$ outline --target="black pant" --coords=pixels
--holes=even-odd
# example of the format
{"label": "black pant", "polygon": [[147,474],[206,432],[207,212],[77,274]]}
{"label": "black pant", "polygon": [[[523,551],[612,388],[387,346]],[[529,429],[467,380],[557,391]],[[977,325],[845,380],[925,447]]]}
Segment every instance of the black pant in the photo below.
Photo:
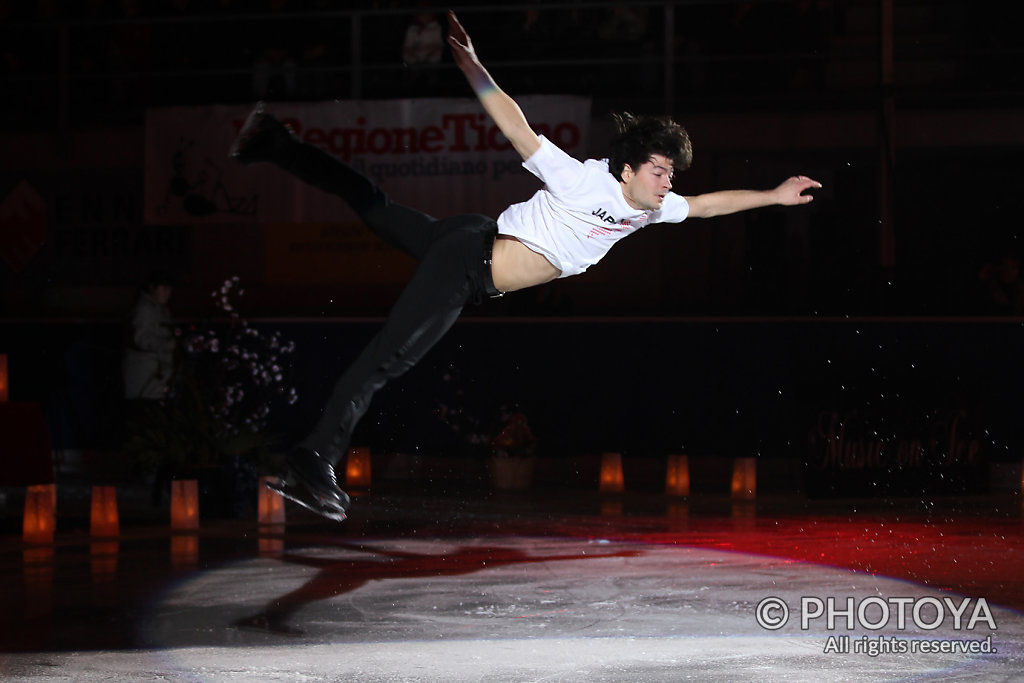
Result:
{"label": "black pant", "polygon": [[347,164],[316,147],[289,136],[276,145],[270,161],[309,184],[345,199],[372,231],[393,246],[413,256],[418,262],[415,272],[388,315],[384,325],[337,382],[317,424],[300,445],[315,451],[335,464],[345,455],[353,430],[368,408],[373,394],[387,382],[412,368],[452,326],[466,303],[499,294],[491,280],[490,257],[497,228],[494,220],[484,215],[462,215],[440,220],[392,202],[373,182]]}

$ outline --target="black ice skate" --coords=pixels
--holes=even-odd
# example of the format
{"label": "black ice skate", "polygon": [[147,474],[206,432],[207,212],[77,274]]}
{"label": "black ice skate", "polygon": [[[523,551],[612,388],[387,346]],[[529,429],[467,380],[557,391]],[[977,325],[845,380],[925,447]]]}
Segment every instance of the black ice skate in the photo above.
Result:
{"label": "black ice skate", "polygon": [[288,472],[286,478],[267,482],[266,486],[280,495],[326,518],[341,522],[347,518],[346,512],[350,504],[350,497],[337,486],[334,470],[330,463],[322,458],[314,451],[303,448],[295,448],[287,456]]}
{"label": "black ice skate", "polygon": [[229,156],[245,166],[258,162],[271,160],[273,150],[281,137],[291,135],[291,131],[277,119],[265,111],[264,102],[259,102],[246,119],[230,149]]}

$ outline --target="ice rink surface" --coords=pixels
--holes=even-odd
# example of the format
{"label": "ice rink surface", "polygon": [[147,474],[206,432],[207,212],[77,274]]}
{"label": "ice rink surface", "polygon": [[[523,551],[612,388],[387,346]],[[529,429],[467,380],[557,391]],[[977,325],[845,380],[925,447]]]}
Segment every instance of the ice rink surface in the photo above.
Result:
{"label": "ice rink surface", "polygon": [[653,514],[649,503],[632,515],[629,502],[590,499],[524,507],[521,499],[493,497],[461,502],[383,497],[360,501],[351,524],[339,527],[291,510],[287,527],[266,527],[239,521],[206,524],[195,534],[175,534],[153,527],[124,531],[117,541],[101,543],[71,532],[48,550],[8,538],[3,546],[5,642],[0,673],[9,680],[54,681],[130,680],[213,681],[763,681],[1024,680],[1024,616],[1020,615],[1024,529],[1020,517],[971,511],[922,514],[880,509],[848,515],[816,510],[765,510],[766,504],[698,509],[677,501]]}

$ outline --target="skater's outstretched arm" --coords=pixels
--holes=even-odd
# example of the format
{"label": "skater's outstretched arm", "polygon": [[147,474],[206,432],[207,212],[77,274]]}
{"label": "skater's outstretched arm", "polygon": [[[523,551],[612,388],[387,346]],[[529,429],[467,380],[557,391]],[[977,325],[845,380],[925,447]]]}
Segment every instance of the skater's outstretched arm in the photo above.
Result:
{"label": "skater's outstretched arm", "polygon": [[512,98],[499,88],[479,60],[471,40],[454,13],[448,11],[448,41],[456,64],[464,74],[484,108],[523,159],[529,158],[540,146],[540,140],[529,124],[519,106]]}
{"label": "skater's outstretched arm", "polygon": [[802,194],[809,189],[821,187],[821,183],[805,176],[792,176],[772,190],[761,191],[751,190],[727,190],[686,197],[689,207],[689,217],[713,217],[773,205],[784,205],[788,206],[805,204],[813,200],[812,195]]}

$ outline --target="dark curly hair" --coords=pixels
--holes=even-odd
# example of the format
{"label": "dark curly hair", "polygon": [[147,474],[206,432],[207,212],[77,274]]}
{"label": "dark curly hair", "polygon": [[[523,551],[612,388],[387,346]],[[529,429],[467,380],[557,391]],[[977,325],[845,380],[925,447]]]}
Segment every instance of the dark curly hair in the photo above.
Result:
{"label": "dark curly hair", "polygon": [[686,170],[692,163],[692,149],[689,137],[685,129],[667,117],[639,116],[626,112],[612,114],[618,133],[611,141],[609,147],[609,170],[616,179],[621,181],[622,172],[626,164],[635,169],[647,162],[652,154],[659,154],[672,161],[674,173]]}

